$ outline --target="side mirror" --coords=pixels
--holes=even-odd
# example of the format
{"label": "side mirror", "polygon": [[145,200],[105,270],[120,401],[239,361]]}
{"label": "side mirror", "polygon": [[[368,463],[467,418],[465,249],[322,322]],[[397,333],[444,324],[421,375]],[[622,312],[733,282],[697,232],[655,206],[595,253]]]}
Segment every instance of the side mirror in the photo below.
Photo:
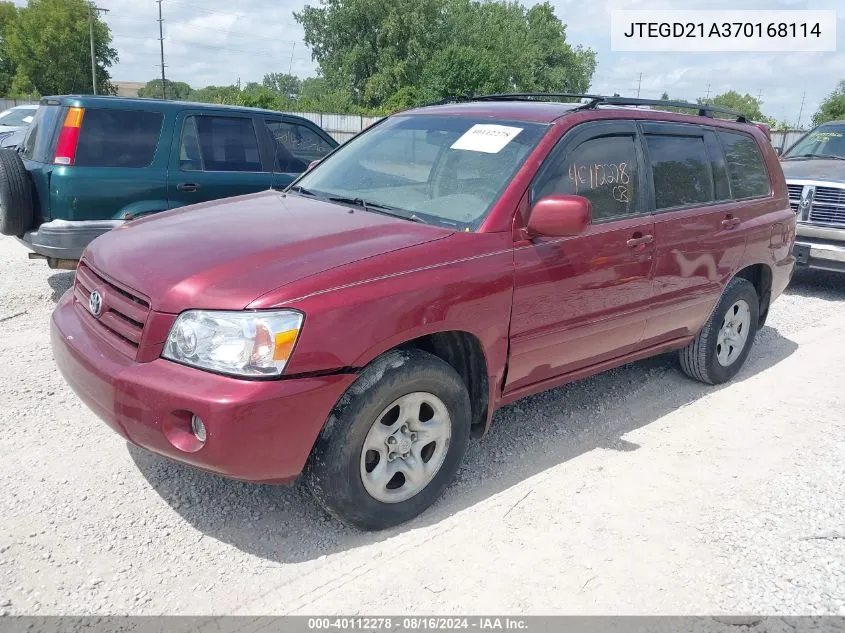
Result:
{"label": "side mirror", "polygon": [[782,148],[776,146],[775,151],[778,156],[781,156],[782,154]]}
{"label": "side mirror", "polygon": [[572,236],[580,234],[589,226],[591,219],[591,203],[586,197],[572,195],[551,195],[542,198],[533,205],[527,227],[530,236],[542,236],[555,237]]}
{"label": "side mirror", "polygon": [[320,160],[314,160],[309,164],[307,170],[305,171],[309,171],[319,164],[322,161]]}

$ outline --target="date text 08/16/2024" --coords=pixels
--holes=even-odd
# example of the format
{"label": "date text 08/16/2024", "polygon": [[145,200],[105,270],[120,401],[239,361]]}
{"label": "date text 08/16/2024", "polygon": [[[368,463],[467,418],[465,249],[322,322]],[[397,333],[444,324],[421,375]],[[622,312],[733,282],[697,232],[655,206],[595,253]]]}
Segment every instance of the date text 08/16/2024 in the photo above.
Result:
{"label": "date text 08/16/2024", "polygon": [[404,630],[408,631],[421,630],[433,631],[456,630],[527,630],[527,623],[524,619],[508,617],[408,617],[395,618],[387,617],[357,617],[316,617],[308,619],[308,629],[316,631],[347,630],[375,631],[380,630]]}

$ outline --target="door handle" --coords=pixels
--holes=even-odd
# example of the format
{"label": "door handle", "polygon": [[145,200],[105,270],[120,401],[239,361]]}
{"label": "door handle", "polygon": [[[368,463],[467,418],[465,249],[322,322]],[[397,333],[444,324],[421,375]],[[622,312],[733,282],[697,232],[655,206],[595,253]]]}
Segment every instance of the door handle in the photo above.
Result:
{"label": "door handle", "polygon": [[722,227],[726,229],[730,229],[734,228],[740,224],[741,220],[738,218],[731,216],[727,216],[721,223]]}
{"label": "door handle", "polygon": [[640,246],[644,246],[653,242],[655,237],[652,235],[636,235],[626,242],[629,247],[635,248]]}
{"label": "door handle", "polygon": [[192,192],[196,191],[200,189],[200,185],[195,183],[180,183],[177,187],[178,190],[188,192]]}

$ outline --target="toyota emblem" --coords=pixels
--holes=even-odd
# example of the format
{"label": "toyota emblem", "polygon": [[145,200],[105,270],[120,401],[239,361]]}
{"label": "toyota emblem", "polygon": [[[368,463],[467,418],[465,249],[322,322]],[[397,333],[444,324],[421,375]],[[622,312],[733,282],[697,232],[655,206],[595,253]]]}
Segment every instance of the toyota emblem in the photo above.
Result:
{"label": "toyota emblem", "polygon": [[96,317],[100,316],[102,309],[102,297],[98,291],[94,290],[90,295],[88,304],[90,312]]}

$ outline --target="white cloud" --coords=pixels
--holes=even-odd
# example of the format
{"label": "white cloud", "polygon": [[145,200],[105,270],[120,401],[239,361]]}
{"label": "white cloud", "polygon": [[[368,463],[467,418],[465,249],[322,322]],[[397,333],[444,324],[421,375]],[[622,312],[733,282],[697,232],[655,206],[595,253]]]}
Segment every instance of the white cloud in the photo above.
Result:
{"label": "white cloud", "polygon": [[[642,73],[641,97],[658,99],[665,90],[674,98],[693,100],[706,95],[709,87],[710,96],[730,90],[762,96],[764,112],[776,118],[796,122],[801,108],[802,95],[806,94],[801,120],[806,125],[822,99],[845,77],[845,18],[838,0],[597,0],[587,3],[582,0],[552,0],[558,15],[567,25],[567,41],[592,47],[598,54],[598,66],[591,91],[602,93],[618,92],[626,96],[636,96],[640,73]],[[787,51],[780,53],[679,53],[675,54],[614,52],[610,50],[609,23],[612,9],[834,9],[840,8],[837,23],[837,53],[798,53]]]}
{"label": "white cloud", "polygon": [[[761,91],[766,114],[795,121],[803,93],[807,92],[802,120],[806,123],[820,102],[845,77],[845,14],[839,6],[842,0],[551,0],[558,16],[567,26],[568,42],[592,47],[598,52],[598,66],[591,91],[635,95],[642,72],[641,96],[657,98],[665,91],[674,97],[693,100],[706,94],[709,83],[711,95],[731,89],[756,95]],[[302,41],[303,32],[291,14],[301,9],[307,0],[164,0],[165,48],[168,77],[197,86],[261,80],[265,73],[291,71],[303,77],[316,72],[309,50]],[[685,53],[670,55],[655,53],[622,53],[610,51],[610,11],[614,9],[702,9],[840,9],[838,25],[838,53]],[[105,19],[109,22],[121,60],[111,73],[115,80],[144,81],[159,76],[158,8],[155,0],[98,0],[98,5],[110,10]]]}

